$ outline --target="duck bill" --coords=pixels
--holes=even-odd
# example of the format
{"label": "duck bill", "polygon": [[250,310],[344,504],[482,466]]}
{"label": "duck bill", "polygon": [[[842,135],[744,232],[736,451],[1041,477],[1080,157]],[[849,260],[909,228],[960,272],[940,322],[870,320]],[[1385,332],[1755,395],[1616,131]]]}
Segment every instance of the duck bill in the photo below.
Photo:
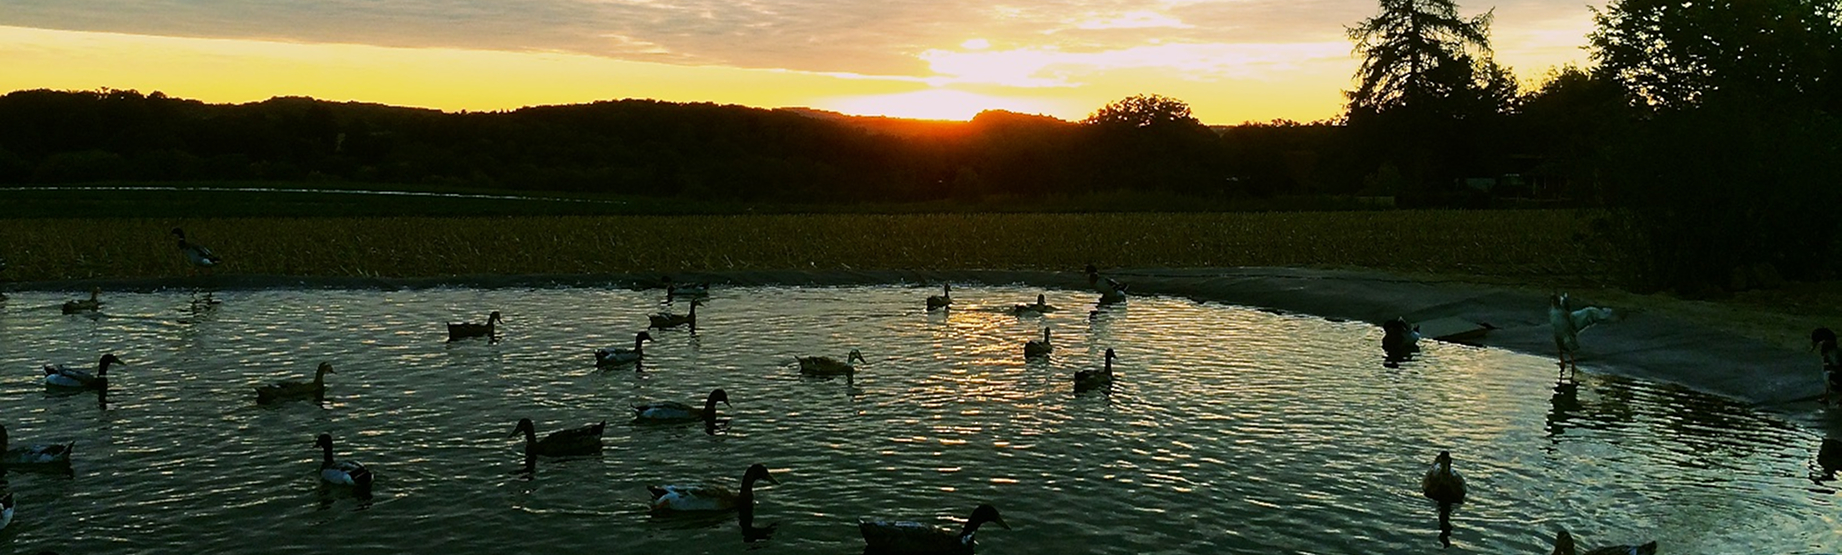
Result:
{"label": "duck bill", "polygon": [[1002,527],[1007,530],[1010,530],[1011,528],[1001,517],[993,517],[992,522]]}

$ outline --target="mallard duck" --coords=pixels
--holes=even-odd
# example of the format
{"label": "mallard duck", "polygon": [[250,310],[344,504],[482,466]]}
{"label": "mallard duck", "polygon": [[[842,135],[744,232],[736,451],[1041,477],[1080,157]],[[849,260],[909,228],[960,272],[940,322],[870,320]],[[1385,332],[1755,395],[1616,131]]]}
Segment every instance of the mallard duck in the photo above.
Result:
{"label": "mallard duck", "polygon": [[63,314],[76,314],[86,312],[97,312],[100,308],[100,302],[99,298],[100,292],[99,288],[93,287],[88,300],[71,300],[64,303],[61,308]]}
{"label": "mallard duck", "polygon": [[0,495],[0,530],[4,530],[10,523],[14,516],[16,504],[13,492],[7,492],[3,495]]}
{"label": "mallard duck", "polygon": [[1567,530],[1562,529],[1557,532],[1554,550],[1552,555],[1654,555],[1657,550],[1657,543],[1653,541],[1637,546],[1622,545],[1598,548],[1583,553],[1577,553],[1572,536]]}
{"label": "mallard duck", "polygon": [[1113,379],[1113,361],[1118,358],[1113,348],[1108,348],[1105,352],[1104,368],[1100,370],[1083,370],[1076,373],[1074,379],[1076,393],[1111,386]]}
{"label": "mallard duck", "polygon": [[991,522],[1010,530],[995,507],[989,504],[981,504],[973,512],[962,528],[957,530],[913,521],[885,521],[860,518],[859,528],[869,550],[880,553],[970,553],[974,545],[974,535],[983,523]]}
{"label": "mallard duck", "polygon": [[10,446],[5,426],[0,426],[0,467],[14,467],[65,466],[70,465],[70,459],[74,446],[74,441],[66,444],[50,445],[34,444],[36,445]]}
{"label": "mallard duck", "polygon": [[950,295],[950,284],[943,284],[943,295],[929,296],[926,300],[926,306],[927,310],[931,310],[949,307],[952,302]]}
{"label": "mallard duck", "polygon": [[512,438],[522,433],[525,438],[525,452],[527,456],[536,456],[557,457],[594,455],[600,453],[602,448],[601,438],[607,421],[580,427],[556,431],[549,434],[540,441],[536,438],[534,423],[530,418],[524,418],[519,421],[511,435]]}
{"label": "mallard duck", "polygon": [[47,386],[86,389],[99,389],[106,388],[108,384],[106,373],[112,364],[128,365],[111,353],[102,355],[99,361],[97,370],[95,374],[60,365],[47,364],[41,368],[46,375],[44,381]]}
{"label": "mallard duck", "polygon": [[177,246],[179,250],[193,266],[204,268],[214,267],[222,262],[222,258],[214,254],[210,249],[205,246],[188,242],[184,230],[175,227],[170,233],[178,238]]}
{"label": "mallard duck", "polygon": [[449,341],[477,337],[485,337],[492,338],[496,331],[496,324],[504,324],[500,311],[491,311],[484,324],[478,324],[465,322],[461,323],[447,323]]}
{"label": "mallard duck", "polygon": [[669,312],[661,312],[649,316],[650,328],[663,329],[671,328],[687,324],[694,331],[696,327],[696,311],[698,306],[702,304],[701,300],[693,299],[690,303],[690,308],[687,315],[680,315]]}
{"label": "mallard duck", "polygon": [[1025,342],[1023,349],[1023,353],[1026,358],[1042,357],[1047,356],[1053,351],[1053,346],[1050,341],[1050,336],[1051,332],[1050,328],[1045,327],[1043,330],[1043,337],[1041,341],[1032,340]]}
{"label": "mallard duck", "polygon": [[1039,294],[1034,304],[1022,304],[1014,305],[1010,311],[1013,314],[1021,316],[1028,315],[1038,315],[1057,310],[1057,308],[1046,303],[1046,295]]}
{"label": "mallard duck", "polygon": [[1125,301],[1128,284],[1121,283],[1111,278],[1104,277],[1099,275],[1096,267],[1092,264],[1088,264],[1085,268],[1089,284],[1101,295],[1098,303],[1103,304],[1110,304]]}
{"label": "mallard duck", "polygon": [[1440,503],[1463,503],[1467,491],[1464,479],[1460,473],[1452,468],[1452,460],[1448,451],[1441,451],[1436,457],[1434,462],[1423,477],[1422,486],[1423,495]]}
{"label": "mallard duck", "polygon": [[1384,334],[1382,341],[1382,347],[1386,356],[1391,359],[1402,359],[1419,350],[1418,341],[1421,337],[1418,327],[1410,324],[1401,317],[1382,323]]}
{"label": "mallard duck", "polygon": [[675,422],[701,420],[714,421],[716,417],[716,403],[720,402],[730,406],[729,398],[723,389],[715,389],[708,396],[702,408],[698,408],[677,401],[664,401],[633,406],[636,421],[647,422]]}
{"label": "mallard duck", "polygon": [[1577,374],[1577,352],[1579,348],[1578,333],[1598,323],[1613,319],[1615,314],[1612,309],[1596,307],[1572,309],[1567,293],[1553,293],[1550,299],[1549,317],[1555,343],[1559,352],[1560,366],[1563,374],[1570,370]]}
{"label": "mallard duck", "polygon": [[372,484],[373,478],[372,472],[359,462],[350,460],[335,460],[333,452],[333,443],[330,434],[319,434],[315,444],[323,450],[323,457],[320,467],[320,477],[323,482],[333,485],[367,488]]}
{"label": "mallard duck", "polygon": [[733,492],[722,486],[709,484],[687,485],[661,485],[647,486],[652,496],[651,509],[659,513],[682,512],[725,511],[748,505],[752,514],[753,495],[751,490],[757,480],[765,480],[770,484],[778,485],[778,481],[770,475],[765,465],[757,463],[748,467],[742,479],[739,492]]}
{"label": "mallard duck", "polygon": [[675,283],[670,276],[664,276],[661,281],[665,283],[668,298],[679,297],[706,297],[709,293],[709,288],[708,284],[702,283]]}
{"label": "mallard duck", "polygon": [[850,363],[855,362],[867,363],[859,349],[853,348],[848,354],[846,360],[842,361],[826,356],[802,357],[796,357],[803,375],[828,377],[841,375],[854,380],[855,367]]}
{"label": "mallard duck", "polygon": [[604,348],[595,350],[595,355],[597,366],[607,366],[628,364],[639,362],[643,357],[642,342],[654,339],[647,332],[643,331],[636,335],[633,349],[615,348]]}
{"label": "mallard duck", "polygon": [[313,381],[309,382],[293,381],[284,381],[273,384],[255,388],[258,404],[268,404],[301,399],[323,399],[326,388],[324,380],[327,373],[336,373],[329,362],[322,362],[317,367]]}

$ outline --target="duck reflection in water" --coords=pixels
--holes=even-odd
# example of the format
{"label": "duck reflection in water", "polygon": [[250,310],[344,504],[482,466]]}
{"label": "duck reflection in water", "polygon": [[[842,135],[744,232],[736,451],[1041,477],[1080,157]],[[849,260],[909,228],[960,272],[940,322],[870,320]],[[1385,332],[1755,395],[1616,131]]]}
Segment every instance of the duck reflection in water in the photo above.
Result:
{"label": "duck reflection in water", "polygon": [[1835,482],[1838,472],[1842,472],[1842,438],[1837,437],[1840,430],[1833,430],[1833,422],[1831,436],[1822,439],[1815,461],[1815,466],[1812,470],[1811,479],[1817,486],[1823,486],[1828,482]]}
{"label": "duck reflection in water", "polygon": [[1582,408],[1578,400],[1578,381],[1561,380],[1554,385],[1554,393],[1551,397],[1551,409],[1547,416],[1547,422],[1546,431],[1551,441],[1558,442],[1560,436],[1565,432],[1569,420],[1573,419]]}

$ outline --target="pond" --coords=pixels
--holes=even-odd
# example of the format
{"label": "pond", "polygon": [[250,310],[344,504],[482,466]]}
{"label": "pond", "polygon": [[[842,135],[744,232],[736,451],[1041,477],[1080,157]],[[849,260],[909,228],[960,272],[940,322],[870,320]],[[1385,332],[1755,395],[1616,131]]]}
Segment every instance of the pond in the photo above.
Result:
{"label": "pond", "polygon": [[[1383,366],[1377,327],[1175,298],[1141,297],[1090,314],[1092,293],[962,284],[949,311],[925,311],[933,286],[713,288],[694,330],[655,330],[642,369],[595,367],[594,348],[630,346],[650,314],[668,306],[663,291],[593,288],[104,292],[101,315],[61,315],[57,306],[77,293],[16,292],[0,307],[0,414],[14,444],[76,441],[71,475],[9,472],[19,514],[0,539],[10,552],[134,553],[643,553],[857,553],[864,547],[855,523],[860,516],[896,517],[957,526],[981,501],[995,504],[1012,530],[988,526],[978,534],[980,553],[1548,553],[1556,526],[1568,527],[1586,547],[1656,539],[1667,553],[1827,553],[1842,548],[1835,479],[1842,442],[1741,405],[1679,388],[1583,371],[1578,386],[1557,384],[1553,359],[1438,342],[1396,369]],[[778,525],[771,538],[746,544],[733,516],[664,518],[649,515],[647,484],[711,481],[733,485],[758,461],[780,482],[758,488],[757,523]],[[520,418],[533,418],[539,433],[607,420],[600,457],[542,461],[526,474],[519,440],[508,437]],[[1451,450],[1471,494],[1452,514],[1452,547],[1441,548],[1435,507],[1418,490],[1419,477],[1439,450]],[[724,427],[632,424],[632,405],[661,399],[698,403],[715,387],[728,392]],[[38,366],[51,362],[89,366],[105,351],[122,357],[106,397],[46,390]],[[378,477],[369,499],[317,485],[317,434],[331,433],[340,457],[364,461]],[[253,387],[285,379],[306,379],[321,361],[335,366],[325,401],[257,406]],[[867,357],[854,381],[800,377],[794,356],[842,356],[854,347]],[[444,321],[481,321],[491,309],[505,314],[501,340],[447,341]],[[1071,374],[1098,367],[1107,347],[1120,354],[1111,391],[1074,394]],[[1042,293],[1062,311],[1019,317],[1001,310]],[[1020,348],[1052,327],[1055,350],[1047,360],[1024,360]]]}

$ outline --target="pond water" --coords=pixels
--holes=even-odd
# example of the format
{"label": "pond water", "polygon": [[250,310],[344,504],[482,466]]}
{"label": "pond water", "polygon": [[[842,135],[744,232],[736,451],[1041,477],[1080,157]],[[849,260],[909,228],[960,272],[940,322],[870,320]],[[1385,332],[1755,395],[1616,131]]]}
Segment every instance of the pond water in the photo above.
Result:
{"label": "pond water", "polygon": [[[1397,368],[1383,367],[1376,326],[1147,296],[1089,315],[1091,293],[1046,291],[1063,311],[1021,318],[996,309],[1035,299],[1036,288],[961,286],[949,313],[921,309],[934,287],[715,288],[695,331],[654,331],[643,371],[595,368],[594,348],[627,345],[664,301],[662,292],[595,288],[221,291],[207,305],[196,292],[105,293],[102,316],[64,316],[56,305],[78,294],[15,292],[0,317],[0,413],[14,443],[77,441],[72,475],[10,472],[19,515],[0,536],[0,551],[86,553],[643,553],[854,553],[863,550],[855,519],[880,515],[956,524],[982,501],[996,505],[1012,528],[980,531],[980,553],[1548,553],[1555,526],[1566,526],[1588,546],[1657,539],[1666,553],[1829,553],[1842,548],[1834,480],[1842,443],[1732,402],[1668,386],[1583,372],[1578,387],[1557,386],[1551,358],[1439,343]],[[765,463],[781,485],[758,488],[757,522],[779,524],[771,539],[745,544],[733,516],[658,519],[647,512],[647,484],[709,481],[732,484],[754,462]],[[608,420],[601,457],[543,462],[527,476],[512,428],[528,416],[542,432]],[[1418,493],[1419,475],[1441,449],[1449,449],[1471,484],[1470,499],[1453,513],[1452,547],[1440,547],[1435,507]],[[728,427],[633,425],[629,405],[654,400],[697,402],[718,386],[729,392]],[[101,352],[115,352],[131,366],[112,370],[108,398],[46,391],[38,367],[48,361],[92,366]],[[333,434],[339,455],[370,464],[378,483],[370,500],[317,486],[317,433]],[[252,387],[284,379],[304,379],[323,360],[335,364],[326,402],[257,407]],[[842,356],[853,347],[868,356],[854,383],[800,377],[794,355]],[[481,321],[490,309],[506,315],[502,341],[446,341],[444,321]],[[1098,367],[1108,347],[1118,351],[1117,385],[1107,393],[1073,394],[1072,372]],[[1021,345],[1052,326],[1056,350],[1047,361],[1024,361]]]}

